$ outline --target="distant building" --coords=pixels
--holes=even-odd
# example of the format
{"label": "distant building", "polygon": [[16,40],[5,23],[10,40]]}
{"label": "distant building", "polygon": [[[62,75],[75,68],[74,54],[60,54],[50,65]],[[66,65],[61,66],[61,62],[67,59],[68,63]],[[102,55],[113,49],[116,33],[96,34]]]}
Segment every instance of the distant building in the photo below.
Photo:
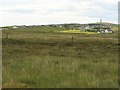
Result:
{"label": "distant building", "polygon": [[59,27],[62,28],[64,26],[60,25]]}
{"label": "distant building", "polygon": [[12,28],[13,30],[19,28],[17,26],[13,26]]}
{"label": "distant building", "polygon": [[87,30],[91,28],[90,26],[86,26],[85,29]]}
{"label": "distant building", "polygon": [[96,32],[99,33],[100,33],[100,31]]}
{"label": "distant building", "polygon": [[0,30],[8,30],[8,28],[6,27],[1,27]]}
{"label": "distant building", "polygon": [[0,30],[3,30],[1,27]]}
{"label": "distant building", "polygon": [[114,32],[110,29],[107,29],[106,28],[105,33],[111,33]]}
{"label": "distant building", "polygon": [[110,29],[104,29],[99,32],[101,33],[112,33],[114,32]]}
{"label": "distant building", "polygon": [[87,30],[85,28],[88,26],[84,25],[80,25],[82,26],[78,27],[79,30],[84,32],[85,31]]}

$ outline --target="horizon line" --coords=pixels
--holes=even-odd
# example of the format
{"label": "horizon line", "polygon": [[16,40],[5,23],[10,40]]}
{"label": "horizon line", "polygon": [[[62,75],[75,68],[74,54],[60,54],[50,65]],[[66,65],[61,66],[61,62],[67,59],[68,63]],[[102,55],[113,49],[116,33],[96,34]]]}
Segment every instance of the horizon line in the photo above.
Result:
{"label": "horizon line", "polygon": [[[13,26],[29,26],[36,25],[34,26],[41,25],[53,25],[66,24],[89,24],[94,23],[92,22],[90,23],[53,23],[49,24],[51,23],[45,24],[18,24],[6,25],[0,25],[0,27]],[[120,23],[116,23],[108,22],[103,22],[103,23],[116,24],[120,24]],[[99,23],[101,22],[93,22],[95,23]]]}

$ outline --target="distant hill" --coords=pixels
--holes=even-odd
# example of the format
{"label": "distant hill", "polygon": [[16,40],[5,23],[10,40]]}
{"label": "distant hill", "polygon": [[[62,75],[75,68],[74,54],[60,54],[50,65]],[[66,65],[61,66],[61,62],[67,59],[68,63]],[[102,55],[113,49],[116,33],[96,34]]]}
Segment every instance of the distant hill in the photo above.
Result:
{"label": "distant hill", "polygon": [[[105,22],[101,22],[102,24],[112,24],[114,23]],[[100,23],[100,22],[96,22],[96,23]]]}
{"label": "distant hill", "polygon": [[[38,29],[43,28],[44,29],[45,28],[52,29],[50,30],[55,29],[57,30],[62,29],[68,29],[72,30],[77,29],[79,30],[81,28],[85,28],[85,27],[89,25],[87,24],[100,24],[100,22],[96,22],[94,23],[81,24],[79,23],[70,23],[56,24],[42,25],[27,25],[29,26],[24,25],[18,26],[16,24],[17,27],[27,29],[31,27],[31,28]],[[102,26],[103,25],[110,27],[112,30],[117,31],[118,29],[118,25],[116,24],[111,23],[107,22],[102,22]],[[3,28],[8,28],[9,29],[13,27],[14,26],[7,26],[5,27],[0,27]],[[46,28],[46,26],[47,26],[47,27]]]}

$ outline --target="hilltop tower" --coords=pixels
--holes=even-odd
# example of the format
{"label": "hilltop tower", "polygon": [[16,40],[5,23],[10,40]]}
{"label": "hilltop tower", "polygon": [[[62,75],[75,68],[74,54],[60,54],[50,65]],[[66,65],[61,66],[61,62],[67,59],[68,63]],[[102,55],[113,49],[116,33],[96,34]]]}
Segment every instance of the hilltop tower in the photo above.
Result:
{"label": "hilltop tower", "polygon": [[102,19],[100,19],[100,32],[102,28]]}

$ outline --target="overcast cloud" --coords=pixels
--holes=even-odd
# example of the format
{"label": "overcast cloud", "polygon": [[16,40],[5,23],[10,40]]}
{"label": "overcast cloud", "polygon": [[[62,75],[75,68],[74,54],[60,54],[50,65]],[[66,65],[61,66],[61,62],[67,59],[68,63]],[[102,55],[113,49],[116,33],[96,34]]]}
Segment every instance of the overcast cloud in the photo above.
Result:
{"label": "overcast cloud", "polygon": [[117,23],[118,21],[118,1],[120,0],[1,0],[0,3],[0,26],[13,25],[31,25],[38,24],[36,25],[43,24],[47,24],[66,23],[84,23],[97,22],[101,19],[103,19],[103,21],[108,22]]}

